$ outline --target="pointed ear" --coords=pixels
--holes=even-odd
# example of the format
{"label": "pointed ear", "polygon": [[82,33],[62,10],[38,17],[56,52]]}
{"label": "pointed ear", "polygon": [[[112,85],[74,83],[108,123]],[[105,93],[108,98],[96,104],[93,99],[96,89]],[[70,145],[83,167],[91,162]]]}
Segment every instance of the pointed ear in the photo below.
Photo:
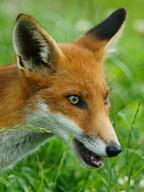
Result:
{"label": "pointed ear", "polygon": [[33,72],[39,73],[43,76],[54,71],[55,71],[56,65],[58,58],[62,55],[61,51],[56,43],[42,28],[31,16],[25,14],[21,14],[17,17],[13,35],[13,41],[16,54],[17,58],[17,62],[20,69],[22,69],[28,76]]}
{"label": "pointed ear", "polygon": [[112,42],[119,37],[120,33],[122,30],[126,17],[127,13],[126,9],[122,8],[120,8],[114,12],[105,20],[91,29],[83,36],[76,40],[76,43],[94,52],[97,57],[97,58],[101,59],[104,56],[107,49],[111,43]]}

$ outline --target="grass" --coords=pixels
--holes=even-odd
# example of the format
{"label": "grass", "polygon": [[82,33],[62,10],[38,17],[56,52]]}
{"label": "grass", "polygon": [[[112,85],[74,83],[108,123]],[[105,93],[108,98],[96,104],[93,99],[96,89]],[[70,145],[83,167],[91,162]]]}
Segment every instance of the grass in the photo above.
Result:
{"label": "grass", "polygon": [[97,23],[106,17],[109,12],[120,7],[127,7],[129,14],[124,34],[116,46],[116,52],[109,55],[106,61],[106,72],[109,86],[112,89],[111,94],[112,110],[110,115],[111,119],[123,148],[123,153],[116,158],[103,160],[105,164],[102,169],[94,170],[89,170],[83,167],[75,157],[72,151],[57,138],[52,139],[38,151],[22,161],[13,169],[0,174],[0,192],[90,192],[139,192],[144,190],[144,149],[143,140],[144,126],[143,122],[144,108],[144,74],[144,38],[143,34],[135,25],[139,19],[144,19],[143,12],[143,8],[144,4],[143,0],[135,0],[131,1],[125,0],[121,0],[117,1],[113,0],[68,0],[40,0],[25,0],[21,1],[17,0],[0,0],[0,64],[2,65],[14,61],[14,55],[11,37],[14,21],[19,12],[24,12],[33,15],[57,41],[70,41],[82,34],[90,27]]}

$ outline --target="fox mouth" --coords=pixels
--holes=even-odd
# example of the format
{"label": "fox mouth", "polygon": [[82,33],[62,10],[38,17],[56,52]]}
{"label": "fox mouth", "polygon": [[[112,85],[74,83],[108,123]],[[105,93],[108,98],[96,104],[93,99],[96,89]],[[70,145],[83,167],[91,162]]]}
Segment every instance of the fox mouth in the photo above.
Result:
{"label": "fox mouth", "polygon": [[84,144],[76,139],[72,140],[74,141],[75,148],[77,153],[80,158],[88,167],[95,168],[100,168],[104,165],[103,164],[101,157],[96,154],[85,147]]}

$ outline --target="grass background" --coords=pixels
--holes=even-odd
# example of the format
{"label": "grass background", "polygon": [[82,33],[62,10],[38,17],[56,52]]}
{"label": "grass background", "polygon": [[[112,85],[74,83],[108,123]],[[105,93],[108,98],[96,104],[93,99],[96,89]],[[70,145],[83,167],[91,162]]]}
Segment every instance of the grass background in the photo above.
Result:
{"label": "grass background", "polygon": [[143,10],[144,4],[144,0],[118,0],[54,0],[0,0],[0,64],[2,65],[14,61],[14,53],[12,45],[12,32],[15,19],[18,14],[22,12],[27,13],[35,17],[50,34],[58,41],[71,41],[83,33],[91,27],[103,19],[114,10],[121,7],[127,7],[129,14],[123,36],[115,47],[116,51],[108,55],[106,62],[106,72],[109,85],[112,88],[111,95],[112,108],[111,113],[111,119],[123,148],[123,152],[118,157],[111,159],[104,159],[105,165],[102,169],[90,170],[83,167],[75,157],[72,151],[57,138],[54,138],[34,154],[22,161],[13,169],[0,174],[0,192],[89,192],[140,192],[144,191],[144,127],[144,107],[143,103],[144,93],[144,14]]}

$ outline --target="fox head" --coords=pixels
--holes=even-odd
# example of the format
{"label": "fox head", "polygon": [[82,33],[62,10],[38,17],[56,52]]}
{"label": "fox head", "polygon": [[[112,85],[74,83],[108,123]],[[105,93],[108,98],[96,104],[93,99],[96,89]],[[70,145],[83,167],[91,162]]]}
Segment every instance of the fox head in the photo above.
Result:
{"label": "fox head", "polygon": [[108,18],[90,30],[85,34],[73,42],[61,43],[56,43],[50,35],[45,32],[42,28],[31,16],[24,14],[20,14],[17,18],[14,30],[13,37],[14,46],[17,58],[17,62],[22,83],[28,93],[27,103],[25,107],[25,123],[49,129],[53,132],[58,135],[67,142],[72,135],[72,144],[81,160],[87,165],[91,167],[101,167],[102,165],[101,157],[107,156],[111,157],[116,155],[121,152],[121,148],[113,127],[108,117],[110,106],[110,102],[108,98],[109,91],[103,72],[103,63],[105,55],[111,43],[119,35],[124,23],[126,16],[126,10],[122,8],[112,13]]}

